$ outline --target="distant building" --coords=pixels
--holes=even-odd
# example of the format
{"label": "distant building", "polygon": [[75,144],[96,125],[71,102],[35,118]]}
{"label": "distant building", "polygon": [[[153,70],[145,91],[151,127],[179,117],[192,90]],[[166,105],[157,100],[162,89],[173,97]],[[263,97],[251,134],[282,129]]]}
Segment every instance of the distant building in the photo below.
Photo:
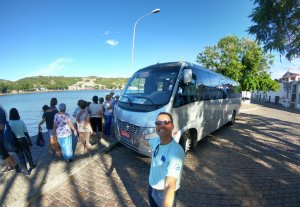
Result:
{"label": "distant building", "polygon": [[300,74],[294,73],[292,73],[288,71],[278,80],[281,86],[281,90],[279,92],[269,91],[266,92],[258,91],[252,93],[252,99],[259,101],[270,102],[283,105],[285,107],[289,107],[293,108],[300,109]]}
{"label": "distant building", "polygon": [[287,72],[278,80],[281,82],[289,82],[300,81],[300,74],[294,73],[292,73],[288,71],[289,72]]}
{"label": "distant building", "polygon": [[105,85],[95,83],[96,79],[84,78],[82,78],[82,80],[68,87],[69,90],[85,90],[100,89],[104,89],[105,87]]}

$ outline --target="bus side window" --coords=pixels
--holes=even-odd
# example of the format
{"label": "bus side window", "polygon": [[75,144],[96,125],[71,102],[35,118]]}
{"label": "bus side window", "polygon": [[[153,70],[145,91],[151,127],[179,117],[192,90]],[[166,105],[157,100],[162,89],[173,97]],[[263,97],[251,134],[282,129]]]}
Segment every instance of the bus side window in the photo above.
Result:
{"label": "bus side window", "polygon": [[210,82],[209,73],[205,71],[201,70],[197,69],[199,70],[195,70],[195,72],[197,76],[197,95],[198,101],[210,100]]}
{"label": "bus side window", "polygon": [[175,97],[173,106],[176,108],[193,102],[197,101],[197,95],[196,80],[196,76],[193,74],[191,82],[186,84],[181,80],[180,81],[178,85],[178,88]]}
{"label": "bus side window", "polygon": [[182,92],[183,94],[182,84],[183,84],[181,80],[178,85],[177,91],[175,97],[173,105],[174,108],[180,107],[180,106],[184,105],[183,100]]}
{"label": "bus side window", "polygon": [[184,84],[183,85],[183,100],[184,104],[192,103],[193,102],[197,101],[197,95],[196,80],[196,76],[194,73],[192,76],[192,81],[190,83]]}

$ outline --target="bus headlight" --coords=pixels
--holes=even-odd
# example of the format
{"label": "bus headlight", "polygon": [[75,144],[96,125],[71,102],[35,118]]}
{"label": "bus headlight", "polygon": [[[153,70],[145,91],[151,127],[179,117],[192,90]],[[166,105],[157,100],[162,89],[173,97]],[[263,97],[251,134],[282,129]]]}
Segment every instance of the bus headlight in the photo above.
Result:
{"label": "bus headlight", "polygon": [[146,139],[150,139],[156,137],[157,137],[156,130],[156,128],[152,127],[154,128],[145,128],[144,132],[143,133],[143,138]]}

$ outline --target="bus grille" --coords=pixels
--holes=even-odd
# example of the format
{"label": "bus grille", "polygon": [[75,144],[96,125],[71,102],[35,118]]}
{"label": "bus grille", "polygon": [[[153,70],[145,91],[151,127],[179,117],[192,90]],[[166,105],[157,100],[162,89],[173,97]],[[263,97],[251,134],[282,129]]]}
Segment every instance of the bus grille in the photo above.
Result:
{"label": "bus grille", "polygon": [[118,122],[119,130],[123,130],[128,132],[132,134],[133,135],[137,135],[139,133],[140,127],[133,124],[130,124],[126,122],[122,121],[118,119]]}

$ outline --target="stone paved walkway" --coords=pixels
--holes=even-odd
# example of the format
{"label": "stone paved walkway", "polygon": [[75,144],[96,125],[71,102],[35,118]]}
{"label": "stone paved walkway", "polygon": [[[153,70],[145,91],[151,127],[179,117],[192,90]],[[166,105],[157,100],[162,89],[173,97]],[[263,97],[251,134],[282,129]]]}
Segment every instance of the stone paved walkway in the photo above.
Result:
{"label": "stone paved walkway", "polygon": [[[247,207],[256,206],[298,206],[300,200],[296,195],[300,192],[299,165],[299,133],[295,133],[299,127],[299,123],[295,123],[295,118],[299,119],[299,113],[286,113],[286,109],[266,104],[244,104],[241,109],[241,118],[234,127],[222,129],[200,143],[195,152],[188,154],[183,177],[178,206],[243,206]],[[150,164],[150,159],[139,155],[119,144],[113,151],[107,154],[102,154],[116,144],[116,140],[111,139],[95,146],[92,155],[76,155],[73,162],[67,163],[61,159],[56,159],[49,155],[48,146],[42,147],[33,146],[32,151],[37,167],[30,176],[26,176],[12,172],[0,174],[0,206],[45,206],[49,207],[58,206],[148,206],[146,187]],[[266,115],[265,117],[261,117],[262,110]],[[285,117],[283,121],[282,113]],[[0,167],[4,165],[0,163]]]}
{"label": "stone paved walkway", "polygon": [[[57,158],[49,153],[49,143],[46,139],[45,147],[41,147],[34,145],[31,149],[34,162],[38,166],[32,171],[30,176],[26,176],[22,174],[17,174],[13,171],[0,174],[0,202],[1,206],[26,206],[29,201],[50,190],[54,189],[66,181],[71,176],[82,169],[91,162],[93,162],[93,155],[96,155],[110,149],[116,141],[112,139],[108,140],[101,139],[100,143],[93,145],[91,152],[84,155],[82,155],[78,152],[79,146],[76,147],[77,139],[73,137],[73,143],[75,150],[75,156],[73,162],[68,163],[61,158]],[[1,161],[1,167],[5,167],[3,161]],[[35,143],[36,137],[32,137],[33,142]]]}

